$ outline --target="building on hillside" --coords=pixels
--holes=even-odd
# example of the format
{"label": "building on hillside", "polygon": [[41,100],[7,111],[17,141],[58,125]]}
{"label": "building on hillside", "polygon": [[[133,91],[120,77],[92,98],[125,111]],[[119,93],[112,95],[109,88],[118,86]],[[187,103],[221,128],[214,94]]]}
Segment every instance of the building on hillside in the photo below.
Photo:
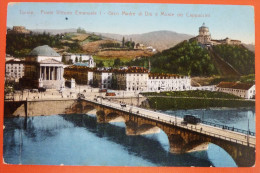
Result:
{"label": "building on hillside", "polygon": [[66,62],[70,62],[70,60],[73,64],[74,62],[74,65],[85,66],[90,67],[92,68],[96,66],[96,62],[95,64],[94,59],[92,56],[93,55],[81,54],[73,54],[70,53],[63,55],[65,59]]}
{"label": "building on hillside", "polygon": [[17,34],[30,34],[31,32],[31,31],[27,29],[23,26],[13,26],[13,29],[9,29],[8,32],[8,33]]}
{"label": "building on hillside", "polygon": [[236,45],[240,45],[242,44],[240,40],[232,40],[229,38],[228,37],[224,39],[220,40],[216,40],[212,39],[211,35],[209,31],[209,28],[205,26],[205,23],[202,23],[204,24],[200,27],[199,28],[199,34],[196,38],[196,39],[201,45],[208,46],[223,44]]}
{"label": "building on hillside", "polygon": [[135,47],[133,48],[138,49],[145,49],[147,47],[145,45],[141,43],[139,43],[135,44]]}
{"label": "building on hillside", "polygon": [[7,80],[16,81],[14,82],[19,82],[19,79],[23,77],[24,75],[24,61],[22,61],[18,59],[14,59],[7,61],[5,65],[5,79]]}
{"label": "building on hillside", "polygon": [[95,87],[97,87],[101,89],[111,89],[112,87],[112,77],[113,73],[111,69],[112,68],[98,68],[93,71],[93,84],[91,84]]}
{"label": "building on hillside", "polygon": [[190,77],[171,74],[159,74],[151,73],[149,74],[148,85],[148,92],[152,92],[171,91],[180,91],[191,90],[191,81]]}
{"label": "building on hillside", "polygon": [[71,66],[67,66],[69,67],[64,68],[64,78],[67,80],[75,79],[75,82],[78,84],[92,85],[93,81],[93,68],[91,68],[84,66],[79,66],[73,65]]}
{"label": "building on hillside", "polygon": [[63,89],[65,85],[63,75],[64,71],[64,67],[62,62],[61,61],[61,56],[50,47],[47,45],[43,45],[45,46],[39,46],[33,49],[26,58],[25,61],[25,73],[24,77],[20,80],[21,85],[25,87],[26,88],[34,88],[43,87],[49,89]]}
{"label": "building on hillside", "polygon": [[113,89],[123,90],[131,92],[140,92],[147,91],[147,90],[148,70],[142,67],[124,67],[126,68],[117,69],[113,70]]}
{"label": "building on hillside", "polygon": [[223,92],[231,94],[247,99],[251,99],[255,97],[255,86],[254,84],[250,84],[235,82],[220,82],[216,87],[216,91]]}

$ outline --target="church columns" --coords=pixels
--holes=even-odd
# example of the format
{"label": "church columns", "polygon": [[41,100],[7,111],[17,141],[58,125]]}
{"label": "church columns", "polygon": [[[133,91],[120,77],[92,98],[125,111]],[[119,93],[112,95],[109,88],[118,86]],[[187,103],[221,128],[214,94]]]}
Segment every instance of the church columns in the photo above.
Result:
{"label": "church columns", "polygon": [[44,67],[44,80],[46,80],[46,67]]}
{"label": "church columns", "polygon": [[63,69],[61,67],[57,66],[41,66],[40,69],[40,78],[43,80],[61,80],[63,75]]}

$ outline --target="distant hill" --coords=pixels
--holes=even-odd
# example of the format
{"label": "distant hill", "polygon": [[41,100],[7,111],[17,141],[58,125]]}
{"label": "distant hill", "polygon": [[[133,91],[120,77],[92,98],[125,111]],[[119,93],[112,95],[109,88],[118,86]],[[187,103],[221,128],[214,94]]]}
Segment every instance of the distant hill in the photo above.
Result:
{"label": "distant hill", "polygon": [[255,52],[255,45],[253,44],[243,44],[243,46],[244,46],[249,50],[253,52]]}
{"label": "distant hill", "polygon": [[168,49],[185,40],[187,40],[193,37],[192,35],[183,34],[164,30],[166,31],[156,31],[142,34],[122,35],[118,34],[102,33],[97,33],[95,34],[100,34],[103,36],[107,37],[120,41],[122,41],[122,39],[124,36],[126,40],[130,40],[131,39],[136,43],[140,43],[144,44],[148,46],[151,46],[155,48],[160,51],[165,50],[163,49]]}
{"label": "distant hill", "polygon": [[43,33],[43,32],[52,34],[53,35],[65,33],[73,33],[77,31],[77,29],[73,28],[69,29],[32,29],[30,30],[36,33]]}

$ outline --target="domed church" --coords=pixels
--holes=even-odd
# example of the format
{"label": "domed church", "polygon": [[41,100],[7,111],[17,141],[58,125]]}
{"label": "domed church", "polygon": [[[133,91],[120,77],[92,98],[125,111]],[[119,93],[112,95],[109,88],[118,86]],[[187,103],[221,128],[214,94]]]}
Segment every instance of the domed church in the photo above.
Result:
{"label": "domed church", "polygon": [[64,70],[64,66],[62,62],[61,61],[62,57],[53,49],[47,45],[42,45],[44,46],[39,46],[33,49],[28,55],[25,60],[26,60],[25,69],[25,76],[20,81],[21,85],[25,87],[26,88],[36,88],[43,87],[47,89],[57,89],[59,90],[64,88],[64,80],[63,76]]}

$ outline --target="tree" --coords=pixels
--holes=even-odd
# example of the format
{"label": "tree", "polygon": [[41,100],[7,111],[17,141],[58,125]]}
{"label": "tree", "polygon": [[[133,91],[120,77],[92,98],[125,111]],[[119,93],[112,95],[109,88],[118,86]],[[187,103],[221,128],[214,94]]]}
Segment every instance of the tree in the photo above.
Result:
{"label": "tree", "polygon": [[114,66],[120,66],[121,61],[120,60],[119,58],[118,58],[114,60]]}
{"label": "tree", "polygon": [[100,61],[97,65],[97,67],[104,67],[104,65],[103,61]]}
{"label": "tree", "polygon": [[125,38],[123,36],[122,43],[122,47],[125,47]]}
{"label": "tree", "polygon": [[73,62],[71,58],[68,63],[69,64],[73,64]]}
{"label": "tree", "polygon": [[66,63],[66,60],[64,54],[62,57],[62,62],[65,63]]}
{"label": "tree", "polygon": [[82,56],[80,55],[79,63],[80,62],[82,62]]}
{"label": "tree", "polygon": [[82,28],[79,27],[77,30],[77,34],[78,33],[86,34],[86,31]]}

